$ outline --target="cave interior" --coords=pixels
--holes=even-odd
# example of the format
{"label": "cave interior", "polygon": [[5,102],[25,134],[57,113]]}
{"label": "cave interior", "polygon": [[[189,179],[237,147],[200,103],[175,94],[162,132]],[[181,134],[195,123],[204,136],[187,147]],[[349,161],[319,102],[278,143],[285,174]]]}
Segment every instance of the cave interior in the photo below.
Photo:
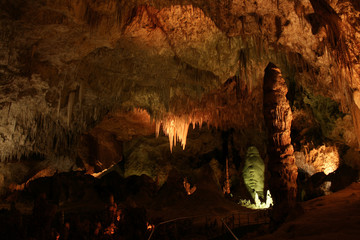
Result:
{"label": "cave interior", "polygon": [[279,239],[355,239],[359,236],[360,182],[360,4],[358,0],[78,0],[0,0],[0,234],[6,239]]}

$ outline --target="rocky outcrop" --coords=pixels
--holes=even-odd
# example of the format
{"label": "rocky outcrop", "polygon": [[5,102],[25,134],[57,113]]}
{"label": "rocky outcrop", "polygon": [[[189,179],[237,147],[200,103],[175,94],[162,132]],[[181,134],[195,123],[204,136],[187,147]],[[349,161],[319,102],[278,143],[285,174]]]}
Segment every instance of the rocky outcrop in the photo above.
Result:
{"label": "rocky outcrop", "polygon": [[291,143],[291,139],[290,135],[291,131],[292,112],[286,96],[288,89],[279,69],[273,63],[269,63],[265,70],[264,83],[263,90],[264,88],[264,117],[268,133],[269,143],[269,159],[268,168],[271,174],[270,183],[270,188],[274,201],[276,207],[282,211],[294,204],[296,197],[297,183],[296,185],[297,172],[297,168],[295,164],[295,158],[293,154],[294,149]]}

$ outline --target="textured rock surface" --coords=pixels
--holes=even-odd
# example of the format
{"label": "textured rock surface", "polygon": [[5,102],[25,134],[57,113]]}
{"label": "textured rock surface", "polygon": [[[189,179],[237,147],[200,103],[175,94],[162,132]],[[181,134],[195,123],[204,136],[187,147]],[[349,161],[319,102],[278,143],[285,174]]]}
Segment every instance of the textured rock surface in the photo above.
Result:
{"label": "textured rock surface", "polygon": [[264,117],[268,132],[269,144],[270,147],[269,152],[269,162],[268,167],[271,173],[270,183],[270,187],[274,201],[281,208],[286,208],[293,205],[295,201],[297,192],[297,186],[296,182],[297,174],[297,167],[295,164],[295,158],[293,154],[294,150],[292,145],[290,136],[291,130],[292,112],[288,101],[286,97],[288,90],[285,81],[282,76],[280,71],[274,64],[270,63],[265,70],[264,83]]}
{"label": "textured rock surface", "polygon": [[336,146],[329,146],[323,145],[319,147],[311,149],[307,148],[305,150],[305,154],[302,152],[296,152],[295,156],[296,160],[296,165],[304,171],[311,175],[312,175],[318,172],[322,172],[328,174],[335,171],[339,166],[340,161],[339,154],[338,150]]}
{"label": "textured rock surface", "polygon": [[[282,71],[284,78],[292,80],[316,95],[328,96],[340,104],[342,111],[348,114],[348,118],[340,123],[360,137],[360,111],[358,106],[359,76],[360,68],[359,59],[360,17],[358,1],[349,0],[315,1],[281,0],[277,1],[261,0],[240,0],[218,1],[196,0],[130,0],[93,1],[89,0],[40,0],[0,0],[0,161],[9,163],[30,158],[37,153],[47,159],[69,159],[75,163],[77,155],[82,159],[89,159],[88,149],[84,149],[78,154],[79,144],[81,149],[80,134],[87,133],[109,113],[126,112],[134,108],[146,109],[154,120],[163,120],[169,115],[185,115],[195,122],[207,121],[215,127],[243,129],[251,125],[255,132],[262,132],[262,72],[269,62],[274,62]],[[112,129],[106,133],[96,135],[95,144],[110,154],[102,161],[107,166],[119,160],[122,152],[110,148],[117,147],[116,130]],[[238,79],[224,88],[220,88],[229,78]],[[353,138],[344,144],[356,145]],[[238,93],[233,96],[228,91]],[[96,165],[96,158],[91,165]]]}
{"label": "textured rock surface", "polygon": [[135,137],[151,135],[155,133],[155,124],[150,122],[150,115],[144,110],[135,109],[132,111],[126,111],[128,112],[119,111],[109,114],[94,128],[86,134],[84,134],[81,138],[77,153],[82,162],[88,173],[99,172],[109,168],[122,160],[123,156],[123,142],[128,141]]}
{"label": "textured rock surface", "polygon": [[265,198],[264,197],[265,165],[264,162],[261,158],[259,152],[256,147],[253,146],[248,148],[247,155],[245,160],[245,164],[243,170],[243,175],[244,181],[249,192],[252,196],[254,200],[255,198],[255,191],[261,198]]}

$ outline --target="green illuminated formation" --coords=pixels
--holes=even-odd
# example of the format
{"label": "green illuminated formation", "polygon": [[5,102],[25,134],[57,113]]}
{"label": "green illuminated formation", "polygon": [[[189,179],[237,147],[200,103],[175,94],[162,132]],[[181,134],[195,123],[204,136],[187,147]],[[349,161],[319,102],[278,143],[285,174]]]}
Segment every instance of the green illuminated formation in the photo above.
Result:
{"label": "green illuminated formation", "polygon": [[264,176],[265,166],[263,161],[256,147],[252,146],[250,148],[249,146],[247,153],[245,163],[243,170],[243,174],[244,182],[249,192],[255,201],[255,194],[256,192],[259,197],[264,198]]}

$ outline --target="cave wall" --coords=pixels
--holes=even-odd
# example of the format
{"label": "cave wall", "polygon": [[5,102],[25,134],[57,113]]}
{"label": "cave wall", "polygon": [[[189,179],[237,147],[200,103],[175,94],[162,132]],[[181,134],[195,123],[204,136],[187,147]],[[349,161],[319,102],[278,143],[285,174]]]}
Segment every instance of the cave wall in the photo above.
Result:
{"label": "cave wall", "polygon": [[[349,118],[344,127],[359,136],[359,61],[360,17],[357,1],[335,0],[330,1],[320,0],[303,1],[291,0],[270,1],[266,0],[248,1],[239,0],[210,2],[205,0],[143,1],[92,1],[88,0],[70,1],[37,1],[33,0],[19,1],[1,0],[0,5],[0,138],[1,163],[14,163],[38,154],[48,159],[68,159],[75,163],[81,134],[88,134],[108,113],[125,112],[137,108],[145,109],[154,122],[160,122],[177,115],[185,116],[189,123],[206,123],[224,129],[233,128],[240,129],[255,125],[254,132],[263,132],[262,125],[261,108],[263,71],[269,62],[273,62],[280,68],[285,79],[290,79],[313,94],[328,97],[340,104],[340,110]],[[345,137],[341,140],[354,149],[358,143]],[[228,87],[221,88],[230,79],[238,79],[229,83]],[[238,95],[231,95],[226,91],[236,91]],[[111,130],[111,135],[123,140]],[[114,159],[121,159],[116,152]],[[68,169],[75,168],[70,163]]]}

